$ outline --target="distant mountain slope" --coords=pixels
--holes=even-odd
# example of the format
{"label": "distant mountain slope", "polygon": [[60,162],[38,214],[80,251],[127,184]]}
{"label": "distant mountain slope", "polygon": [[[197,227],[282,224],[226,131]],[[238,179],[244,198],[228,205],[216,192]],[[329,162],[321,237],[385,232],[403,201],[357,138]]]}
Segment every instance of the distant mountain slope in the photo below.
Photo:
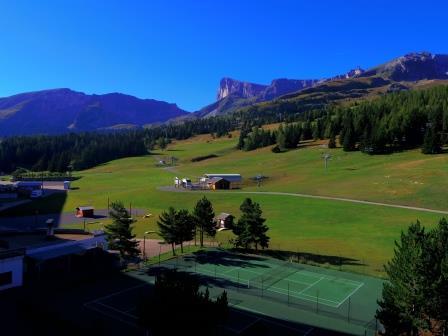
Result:
{"label": "distant mountain slope", "polygon": [[316,79],[297,80],[281,78],[273,80],[270,85],[265,85],[240,81],[229,78],[223,78],[220,82],[216,102],[205,107],[195,113],[196,117],[206,117],[229,113],[234,111],[242,107],[256,103],[274,99],[288,93],[294,92],[311,87],[320,82]]}
{"label": "distant mountain slope", "polygon": [[322,81],[314,86],[281,96],[273,100],[260,103],[244,108],[248,110],[255,108],[266,111],[292,110],[301,111],[323,107],[330,103],[339,103],[351,100],[368,99],[386,93],[404,90],[427,88],[436,85],[448,85],[448,55],[437,55],[423,52],[408,54],[381,65],[365,71],[359,68],[351,71],[344,75],[336,76],[330,79]]}
{"label": "distant mountain slope", "polygon": [[406,90],[421,84],[415,83],[421,81],[448,80],[448,55],[434,54],[426,52],[408,54],[366,71],[358,67],[344,74],[320,80],[299,80],[281,79],[273,80],[270,85],[263,85],[239,81],[228,78],[223,78],[220,83],[216,102],[205,107],[191,116],[204,117],[225,114],[260,103],[260,106],[281,105],[284,100],[292,101],[318,107],[333,101],[361,98],[365,96],[401,90]]}
{"label": "distant mountain slope", "polygon": [[129,128],[157,122],[163,122],[189,113],[177,107],[177,105],[150,99],[141,99],[128,95],[117,93],[113,93],[101,95],[89,95],[67,89],[54,89],[20,94],[5,98],[0,98],[0,136],[36,134],[56,134],[71,131],[88,131],[93,130]]}
{"label": "distant mountain slope", "polygon": [[411,53],[397,58],[382,65],[373,68],[366,71],[359,76],[363,77],[378,76],[396,81],[413,81],[439,79],[448,79],[448,55],[434,54],[427,52],[423,52],[419,53]]}

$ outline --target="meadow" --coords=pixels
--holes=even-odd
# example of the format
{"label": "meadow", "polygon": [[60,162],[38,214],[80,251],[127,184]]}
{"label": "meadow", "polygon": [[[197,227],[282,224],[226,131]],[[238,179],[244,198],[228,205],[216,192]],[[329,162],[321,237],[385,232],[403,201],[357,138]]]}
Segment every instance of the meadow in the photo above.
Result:
{"label": "meadow", "polygon": [[[445,155],[425,156],[417,150],[382,156],[369,156],[358,152],[344,153],[339,149],[329,150],[322,147],[320,142],[310,143],[302,148],[285,153],[275,154],[266,148],[250,152],[241,152],[234,149],[238,136],[234,133],[231,138],[226,137],[215,139],[209,136],[199,136],[189,140],[173,142],[166,150],[142,157],[136,157],[117,160],[75,174],[81,178],[74,181],[62,208],[63,212],[71,212],[76,206],[92,204],[98,209],[107,208],[108,201],[120,200],[153,215],[148,218],[138,217],[134,232],[141,238],[146,230],[157,230],[157,219],[159,214],[170,206],[192,209],[196,201],[204,195],[212,201],[216,212],[229,212],[239,217],[239,206],[247,195],[233,191],[203,192],[178,192],[160,191],[159,187],[172,185],[174,176],[196,178],[205,173],[241,173],[246,181],[242,191],[279,191],[334,196],[447,210],[448,206],[444,192],[448,186],[446,168],[448,159]],[[383,265],[392,255],[395,241],[407,226],[418,219],[428,227],[435,225],[442,215],[428,212],[330,200],[312,199],[287,196],[255,194],[249,197],[260,203],[270,229],[271,249],[302,253],[308,260],[329,266],[337,264],[336,260],[342,261],[343,269],[380,276],[384,276]],[[169,160],[172,155],[178,159],[175,167],[158,167],[157,162],[161,159]],[[227,244],[232,235],[229,231],[218,232],[216,239]],[[333,156],[326,171],[323,167],[322,152],[329,152]],[[249,178],[258,174],[269,176],[259,187]],[[198,162],[191,162],[192,158],[215,153],[218,157]]]}

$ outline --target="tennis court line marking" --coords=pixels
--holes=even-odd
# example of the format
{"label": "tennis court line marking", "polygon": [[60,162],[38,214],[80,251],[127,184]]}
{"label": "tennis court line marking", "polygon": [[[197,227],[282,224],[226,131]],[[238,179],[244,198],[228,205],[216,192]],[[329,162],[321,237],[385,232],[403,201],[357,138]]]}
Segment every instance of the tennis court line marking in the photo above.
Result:
{"label": "tennis court line marking", "polygon": [[[309,327],[309,329],[305,331],[300,329],[295,328],[282,323],[276,321],[272,321],[265,318],[259,317],[259,320],[263,320],[269,323],[275,324],[288,329],[292,330],[296,332],[304,333],[304,336],[309,334],[310,332],[314,330],[314,328],[306,325],[303,326]],[[250,314],[246,312],[244,311],[246,311],[261,315],[266,317],[273,318],[273,317],[266,314],[262,312],[247,307],[241,306],[238,306],[238,304],[235,304],[231,306],[233,307],[237,306],[241,308],[241,309],[237,311],[249,317],[253,317],[254,316]]]}
{"label": "tennis court line marking", "polygon": [[318,283],[324,279],[326,278],[324,277],[319,278],[317,281],[316,281],[309,285],[298,293],[298,295],[302,294],[306,291],[311,288]]}
{"label": "tennis court line marking", "polygon": [[109,305],[105,304],[101,302],[95,302],[94,304],[100,305],[117,312],[118,313],[122,314],[131,318],[135,320],[139,319],[135,316],[119,309],[117,309]]}
{"label": "tennis court line marking", "polygon": [[128,325],[133,327],[139,329],[137,325],[136,324],[125,320],[121,318],[105,312],[105,311],[90,305],[84,304],[86,308],[90,309],[96,312],[108,317],[113,320],[117,320]]}
{"label": "tennis court line marking", "polygon": [[147,286],[150,284],[144,283],[146,284],[142,284],[131,287],[128,288],[120,291],[115,292],[111,294],[98,298],[91,301],[86,302],[85,305],[88,304],[96,303],[96,302],[104,300],[109,298],[123,293],[135,289],[145,286]]}
{"label": "tennis court line marking", "polygon": [[[303,300],[316,303],[317,299],[317,297],[303,293],[298,296],[298,292],[292,291],[290,291],[290,296]],[[321,303],[325,305],[333,308],[337,308],[336,305],[340,304],[339,300],[338,302],[328,299],[323,298],[319,298],[319,303]],[[285,295],[287,295],[287,291],[285,289],[276,287],[271,287],[265,290]],[[321,302],[325,301],[330,303]],[[308,298],[313,298],[311,299]]]}
{"label": "tennis court line marking", "polygon": [[337,307],[338,308],[350,297],[356,293],[364,284],[365,283],[362,283],[359,285],[344,298]]}

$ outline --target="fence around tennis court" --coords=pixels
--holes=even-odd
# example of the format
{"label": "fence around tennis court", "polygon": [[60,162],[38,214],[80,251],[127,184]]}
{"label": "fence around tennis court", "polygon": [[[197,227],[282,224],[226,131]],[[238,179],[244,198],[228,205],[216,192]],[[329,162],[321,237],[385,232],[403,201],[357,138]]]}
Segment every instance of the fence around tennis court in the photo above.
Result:
{"label": "fence around tennis court", "polygon": [[[177,258],[163,264],[162,266],[188,272],[196,275],[205,283],[232,291],[238,292],[255,297],[261,297],[294,308],[310,312],[317,316],[323,316],[340,320],[364,328],[366,335],[374,335],[381,327],[373,317],[366,313],[369,309],[362,295],[358,295],[357,291],[365,284],[348,279],[339,279],[320,270],[309,266],[290,262],[277,262],[265,272],[250,274],[242,268],[224,269],[212,259],[199,262],[194,258],[185,258]],[[339,283],[354,289],[341,299],[333,300],[318,290],[310,295],[306,293],[322,279],[328,283],[331,290],[331,283],[337,292]],[[316,281],[304,282],[300,291],[293,287],[299,285],[288,278],[307,272],[311,277],[314,273]],[[230,298],[232,293],[228,292]]]}

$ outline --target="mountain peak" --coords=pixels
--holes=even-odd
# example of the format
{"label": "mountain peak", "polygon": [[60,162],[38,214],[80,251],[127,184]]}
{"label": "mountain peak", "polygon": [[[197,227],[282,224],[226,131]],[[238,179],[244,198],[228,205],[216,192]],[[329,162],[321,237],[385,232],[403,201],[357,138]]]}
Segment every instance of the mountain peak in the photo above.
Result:
{"label": "mountain peak", "polygon": [[258,95],[268,86],[264,85],[258,84],[236,80],[228,77],[225,77],[221,79],[217,95],[217,100],[220,100],[230,95],[236,95],[240,98],[249,98]]}
{"label": "mountain peak", "polygon": [[368,70],[361,75],[364,77],[377,75],[397,81],[412,81],[438,79],[448,79],[448,55],[434,54],[424,51],[422,52],[413,52],[394,59],[386,63]]}

